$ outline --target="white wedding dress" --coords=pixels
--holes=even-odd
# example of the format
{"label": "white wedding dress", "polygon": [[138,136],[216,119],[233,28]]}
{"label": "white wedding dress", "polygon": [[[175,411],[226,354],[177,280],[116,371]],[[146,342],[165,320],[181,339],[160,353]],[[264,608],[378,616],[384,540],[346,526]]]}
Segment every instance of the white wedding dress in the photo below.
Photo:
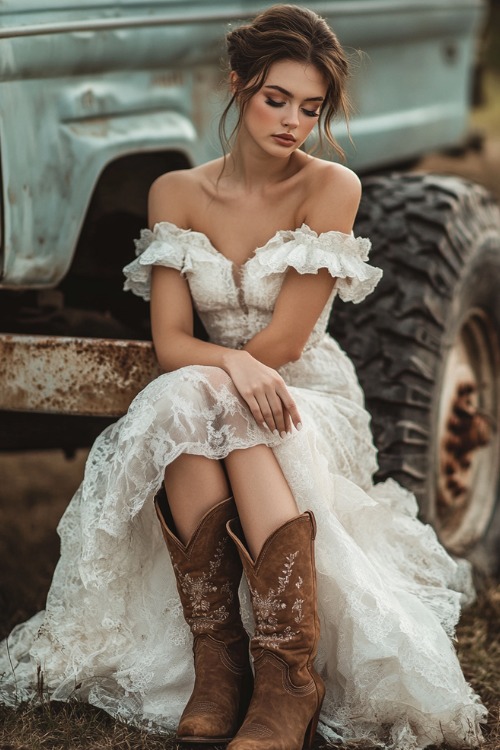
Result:
{"label": "white wedding dress", "polygon": [[[316,555],[321,635],[316,665],[328,687],[318,730],[328,739],[371,738],[379,747],[410,750],[445,741],[454,747],[477,747],[485,710],[464,679],[451,640],[465,590],[470,586],[468,568],[454,562],[440,545],[432,529],[416,520],[416,500],[392,480],[373,486],[376,457],[362,395],[352,363],[325,330],[333,297],[360,302],[377,284],[382,272],[366,264],[370,242],[334,231],[318,235],[307,227],[278,233],[240,268],[216,250],[205,235],[163,222],[144,232],[137,243],[139,257],[126,267],[126,288],[148,299],[151,264],[178,268],[188,281],[194,303],[212,341],[235,349],[268,324],[287,268],[310,274],[324,267],[338,280],[299,360],[279,369],[299,407],[304,427],[283,440],[257,425],[224,370],[206,366],[192,366],[158,377],[135,398],[127,414],[100,435],[89,454],[84,480],[60,522],[61,554],[44,611],[14,630],[0,650],[0,700],[12,704],[36,696],[37,667],[43,672],[45,690],[57,701],[76,697],[97,705],[123,721],[161,731],[174,730],[192,688],[191,636],[182,614],[170,561],[153,508],[153,497],[161,484],[165,466],[183,452],[221,459],[233,450],[264,443],[273,448],[301,510],[312,509],[317,521]],[[252,629],[248,592],[243,582],[240,594],[244,621]]]}

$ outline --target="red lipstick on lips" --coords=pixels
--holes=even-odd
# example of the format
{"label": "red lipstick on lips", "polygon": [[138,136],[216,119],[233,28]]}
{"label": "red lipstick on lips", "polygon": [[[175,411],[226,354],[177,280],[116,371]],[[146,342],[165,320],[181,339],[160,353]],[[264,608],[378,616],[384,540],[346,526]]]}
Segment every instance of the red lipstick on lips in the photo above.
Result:
{"label": "red lipstick on lips", "polygon": [[277,134],[272,136],[275,141],[281,145],[288,147],[295,143],[296,139],[294,135],[290,133],[283,133]]}

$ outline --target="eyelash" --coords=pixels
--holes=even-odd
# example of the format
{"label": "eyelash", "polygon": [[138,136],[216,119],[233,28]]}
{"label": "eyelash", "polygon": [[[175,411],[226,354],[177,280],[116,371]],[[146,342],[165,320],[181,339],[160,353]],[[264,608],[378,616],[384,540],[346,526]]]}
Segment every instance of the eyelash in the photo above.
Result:
{"label": "eyelash", "polygon": [[[286,104],[283,102],[277,102],[271,99],[266,99],[265,102],[267,105],[277,108],[282,107]],[[306,116],[310,117],[319,118],[319,112],[309,110],[305,108],[301,108],[301,110]]]}

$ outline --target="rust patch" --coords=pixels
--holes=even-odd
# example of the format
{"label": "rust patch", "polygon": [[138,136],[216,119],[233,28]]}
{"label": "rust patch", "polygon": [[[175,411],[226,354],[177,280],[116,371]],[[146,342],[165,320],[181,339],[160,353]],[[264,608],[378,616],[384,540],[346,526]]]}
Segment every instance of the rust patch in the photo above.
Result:
{"label": "rust patch", "polygon": [[438,515],[448,523],[453,518],[453,526],[458,525],[460,519],[467,508],[472,478],[472,468],[475,451],[489,443],[492,436],[492,420],[478,410],[477,387],[473,382],[460,382],[457,386],[456,392],[446,424],[446,428],[441,447],[440,463],[441,467],[438,496]]}
{"label": "rust patch", "polygon": [[43,413],[101,416],[119,416],[125,412],[134,396],[160,373],[151,342],[103,339],[9,335],[0,335],[0,409],[10,411],[25,411]]}

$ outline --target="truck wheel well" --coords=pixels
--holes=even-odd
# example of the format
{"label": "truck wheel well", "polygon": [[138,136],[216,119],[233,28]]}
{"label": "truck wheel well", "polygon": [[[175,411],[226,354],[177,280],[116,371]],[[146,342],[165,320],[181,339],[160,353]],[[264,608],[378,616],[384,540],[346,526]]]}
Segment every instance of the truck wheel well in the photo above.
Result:
{"label": "truck wheel well", "polygon": [[[129,294],[123,294],[123,266],[133,258],[134,250],[133,240],[147,224],[147,196],[150,185],[158,176],[168,171],[187,168],[191,166],[185,155],[179,152],[133,154],[119,159],[111,163],[104,169],[91,199],[82,227],[70,270],[59,287],[64,299],[63,307],[92,312],[93,319],[88,332],[80,330],[78,335],[99,335],[99,323],[94,314],[105,316],[102,335],[143,338],[149,335],[148,309],[143,301]],[[75,335],[74,327],[71,323],[70,335]]]}

